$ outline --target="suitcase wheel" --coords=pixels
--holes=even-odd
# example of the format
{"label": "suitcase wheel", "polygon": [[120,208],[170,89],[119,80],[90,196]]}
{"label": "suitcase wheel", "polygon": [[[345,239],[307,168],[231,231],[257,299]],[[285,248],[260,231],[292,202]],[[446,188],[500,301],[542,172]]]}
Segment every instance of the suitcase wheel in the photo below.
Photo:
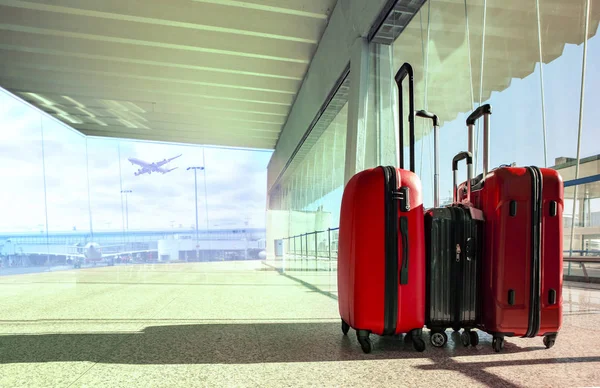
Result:
{"label": "suitcase wheel", "polygon": [[346,323],[342,318],[341,323],[342,321],[342,331],[344,335],[347,335],[349,331],[350,327],[348,323]]}
{"label": "suitcase wheel", "polygon": [[417,329],[412,331],[411,334],[413,346],[414,349],[419,352],[423,352],[425,350],[426,346],[425,347],[425,342],[421,337],[422,331],[421,329]]}
{"label": "suitcase wheel", "polygon": [[492,346],[495,352],[500,352],[504,347],[504,338],[502,337],[493,337]]}
{"label": "suitcase wheel", "polygon": [[463,345],[463,346],[467,347],[471,344],[471,340],[470,333],[468,330],[465,330],[460,334],[461,342]]}
{"label": "suitcase wheel", "polygon": [[553,347],[555,343],[556,338],[556,334],[551,334],[553,335],[548,335],[544,336],[543,341],[544,344],[547,349],[549,349]]}
{"label": "suitcase wheel", "polygon": [[444,331],[432,331],[431,333],[430,340],[431,344],[435,347],[442,347],[447,343],[448,339],[448,337]]}
{"label": "suitcase wheel", "polygon": [[358,342],[359,342],[364,353],[369,354],[372,350],[372,345],[371,341],[369,337],[369,332],[365,330],[357,330],[357,336]]}
{"label": "suitcase wheel", "polygon": [[476,347],[479,343],[479,337],[476,331],[469,331],[470,341],[471,346]]}

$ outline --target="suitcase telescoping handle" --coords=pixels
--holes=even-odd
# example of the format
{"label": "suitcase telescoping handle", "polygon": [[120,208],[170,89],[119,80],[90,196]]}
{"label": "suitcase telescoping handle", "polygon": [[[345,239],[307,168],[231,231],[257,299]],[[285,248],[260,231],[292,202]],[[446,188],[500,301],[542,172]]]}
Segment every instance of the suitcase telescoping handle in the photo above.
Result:
{"label": "suitcase telescoping handle", "polygon": [[438,116],[425,110],[420,110],[416,112],[416,116],[418,117],[430,119],[433,121],[434,147],[434,208],[439,208],[439,147],[438,143],[439,135],[439,121]]}
{"label": "suitcase telescoping handle", "polygon": [[466,122],[468,129],[468,152],[474,154],[474,131],[476,121],[483,116],[483,177],[485,178],[489,170],[489,154],[490,138],[489,134],[490,128],[490,116],[492,113],[492,109],[490,104],[484,104],[479,107],[467,118]]}
{"label": "suitcase telescoping handle", "polygon": [[471,152],[462,152],[456,155],[453,159],[452,165],[453,177],[453,202],[456,203],[458,202],[458,163],[466,158],[467,168],[467,185],[466,202],[470,202],[471,188],[471,183],[473,172],[473,167],[472,165],[473,161]]}
{"label": "suitcase telescoping handle", "polygon": [[415,139],[414,116],[414,79],[412,66],[408,63],[404,63],[395,75],[395,80],[398,87],[399,99],[398,97],[399,111],[399,167],[404,170],[404,132],[403,111],[402,84],[403,80],[408,77],[409,95],[409,111],[408,115],[409,131],[410,165],[410,171],[415,172],[415,151],[414,147]]}

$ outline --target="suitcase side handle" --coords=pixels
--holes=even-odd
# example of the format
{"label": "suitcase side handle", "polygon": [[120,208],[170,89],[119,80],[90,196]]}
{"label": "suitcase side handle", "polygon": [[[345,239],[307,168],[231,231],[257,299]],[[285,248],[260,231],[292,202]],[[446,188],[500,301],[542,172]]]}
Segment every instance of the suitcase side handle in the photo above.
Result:
{"label": "suitcase side handle", "polygon": [[409,129],[410,171],[415,172],[415,151],[414,147],[415,141],[414,114],[414,76],[412,66],[408,63],[404,63],[395,75],[395,79],[398,89],[399,133],[399,167],[404,170],[404,133],[403,110],[402,87],[402,83],[408,76],[409,96],[409,111],[408,115]]}
{"label": "suitcase side handle", "polygon": [[484,121],[483,128],[483,177],[485,178],[489,170],[489,145],[490,139],[489,135],[490,127],[490,116],[492,113],[492,108],[490,104],[484,104],[479,107],[467,118],[466,122],[468,129],[468,152],[474,155],[474,127],[477,120],[483,116]]}
{"label": "suitcase side handle", "polygon": [[420,110],[416,112],[416,116],[422,118],[431,119],[433,122],[434,146],[434,208],[439,208],[439,146],[438,142],[439,136],[439,121],[438,116],[432,113],[425,110]]}
{"label": "suitcase side handle", "polygon": [[453,202],[456,203],[458,202],[458,163],[461,161],[466,159],[467,169],[467,189],[466,202],[470,202],[471,187],[471,183],[473,172],[473,160],[471,152],[466,151],[458,154],[454,157],[452,162],[453,180]]}
{"label": "suitcase side handle", "polygon": [[402,239],[402,258],[400,271],[399,276],[399,283],[402,285],[408,284],[408,276],[409,254],[408,217],[402,216],[399,220],[399,228]]}

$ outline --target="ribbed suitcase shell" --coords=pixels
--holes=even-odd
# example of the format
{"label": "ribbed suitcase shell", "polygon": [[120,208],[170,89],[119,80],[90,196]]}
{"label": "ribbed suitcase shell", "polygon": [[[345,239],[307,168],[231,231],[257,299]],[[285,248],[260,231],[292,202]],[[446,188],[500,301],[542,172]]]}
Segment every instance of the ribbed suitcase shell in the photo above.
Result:
{"label": "ribbed suitcase shell", "polygon": [[472,217],[469,206],[455,205],[450,207],[430,209],[426,212],[425,217],[427,306],[426,317],[426,326],[432,330],[444,330],[449,327],[458,330],[462,328],[470,329],[476,327],[480,320],[481,301],[479,292],[481,272],[481,250],[483,242],[483,232],[484,224],[483,220]]}

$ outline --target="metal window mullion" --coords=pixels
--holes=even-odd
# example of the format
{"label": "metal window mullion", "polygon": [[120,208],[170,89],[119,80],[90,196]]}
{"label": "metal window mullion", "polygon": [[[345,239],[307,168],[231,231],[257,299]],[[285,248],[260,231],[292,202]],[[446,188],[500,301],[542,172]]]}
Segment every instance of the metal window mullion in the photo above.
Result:
{"label": "metal window mullion", "polygon": [[544,152],[544,167],[548,167],[547,160],[547,129],[546,124],[545,101],[543,67],[542,41],[541,30],[541,17],[539,4],[539,0],[536,0],[537,31],[538,35],[538,49],[539,53],[540,73],[540,89],[541,93],[542,117],[543,142]]}
{"label": "metal window mullion", "polygon": [[[584,38],[581,82],[580,97],[580,105],[578,125],[578,129],[577,152],[575,170],[575,179],[579,179],[581,140],[583,123],[584,107],[585,83],[587,56],[587,45],[589,30],[590,4],[590,0],[586,0],[585,23],[585,33]],[[569,256],[572,256],[573,250],[573,245],[577,196],[578,186],[575,184],[573,197],[572,218],[570,236]],[[568,273],[570,276],[571,262],[569,262]]]}
{"label": "metal window mullion", "polygon": [[[487,0],[484,0],[483,11],[483,17],[482,40],[482,48],[480,70],[480,79],[479,102],[479,106],[481,106],[483,99],[483,83],[484,71],[485,49],[486,28],[487,18]],[[477,125],[477,130],[474,151],[474,160],[475,166],[477,166],[478,156],[478,152],[479,138],[481,131],[480,119]]]}

